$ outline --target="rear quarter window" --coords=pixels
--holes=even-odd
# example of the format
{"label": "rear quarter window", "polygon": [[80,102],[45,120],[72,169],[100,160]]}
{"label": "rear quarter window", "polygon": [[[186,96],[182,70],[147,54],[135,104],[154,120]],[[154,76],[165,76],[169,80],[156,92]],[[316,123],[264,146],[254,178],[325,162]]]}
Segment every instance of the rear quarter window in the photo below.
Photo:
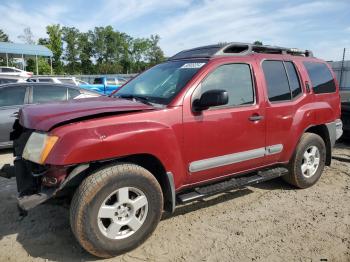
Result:
{"label": "rear quarter window", "polygon": [[316,62],[305,62],[303,63],[307,71],[312,84],[313,89],[316,94],[328,93],[332,93],[336,91],[336,88],[334,80],[332,75],[329,69],[325,64]]}

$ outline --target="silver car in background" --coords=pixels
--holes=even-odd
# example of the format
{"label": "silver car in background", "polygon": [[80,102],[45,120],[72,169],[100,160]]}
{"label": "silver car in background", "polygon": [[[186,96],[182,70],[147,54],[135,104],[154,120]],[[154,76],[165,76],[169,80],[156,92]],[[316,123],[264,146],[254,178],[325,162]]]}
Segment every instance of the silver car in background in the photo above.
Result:
{"label": "silver car in background", "polygon": [[8,148],[12,146],[12,142],[10,140],[10,133],[19,110],[23,105],[30,104],[46,103],[56,101],[63,101],[71,99],[77,99],[100,96],[100,94],[70,85],[47,83],[34,83],[26,82],[24,83],[4,84],[0,86],[0,149],[4,148]]}

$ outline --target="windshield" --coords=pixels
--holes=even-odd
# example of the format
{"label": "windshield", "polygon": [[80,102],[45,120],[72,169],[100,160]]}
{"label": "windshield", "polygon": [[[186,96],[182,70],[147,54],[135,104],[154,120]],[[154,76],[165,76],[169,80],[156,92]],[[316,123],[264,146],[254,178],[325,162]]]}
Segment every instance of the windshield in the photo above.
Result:
{"label": "windshield", "polygon": [[160,64],[146,71],[127,83],[119,90],[112,95],[116,97],[129,98],[140,98],[146,100],[151,103],[161,104],[166,105],[170,103],[172,99],[176,96],[189,81],[207,62],[207,60],[193,60],[191,61],[188,60],[184,61],[171,61]]}

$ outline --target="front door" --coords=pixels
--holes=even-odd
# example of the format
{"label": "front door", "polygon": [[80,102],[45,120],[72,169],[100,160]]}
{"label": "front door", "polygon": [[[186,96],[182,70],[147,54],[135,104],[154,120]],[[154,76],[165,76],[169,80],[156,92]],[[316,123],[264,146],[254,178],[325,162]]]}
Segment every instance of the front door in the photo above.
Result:
{"label": "front door", "polygon": [[[245,171],[261,166],[263,164],[265,153],[265,132],[264,109],[262,99],[258,99],[258,94],[253,75],[253,69],[256,63],[252,60],[251,63],[243,62],[213,65],[208,74],[197,87],[192,94],[190,99],[185,99],[184,108],[184,151],[188,168],[188,184],[192,184],[198,182],[218,178],[223,176]],[[229,101],[227,105],[223,106],[210,108],[198,113],[192,111],[191,105],[194,99],[199,98],[205,91],[216,89],[226,90],[229,95]]]}
{"label": "front door", "polygon": [[12,131],[13,125],[17,115],[17,113],[22,105],[27,101],[26,87],[22,86],[8,86],[0,88],[0,147],[8,146],[12,144],[10,141],[10,132]]}

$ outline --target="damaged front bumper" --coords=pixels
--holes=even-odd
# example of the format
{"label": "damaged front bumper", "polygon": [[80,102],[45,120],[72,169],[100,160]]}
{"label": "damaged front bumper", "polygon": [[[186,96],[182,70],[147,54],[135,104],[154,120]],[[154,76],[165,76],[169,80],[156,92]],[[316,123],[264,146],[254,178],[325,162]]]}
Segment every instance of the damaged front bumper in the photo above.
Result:
{"label": "damaged front bumper", "polygon": [[42,166],[35,164],[20,157],[16,157],[14,161],[14,166],[5,165],[7,166],[0,170],[0,176],[7,178],[16,177],[17,189],[19,193],[18,200],[18,206],[21,215],[26,215],[29,210],[41,204],[55,196],[65,188],[73,179],[90,167],[88,164],[71,167]]}

